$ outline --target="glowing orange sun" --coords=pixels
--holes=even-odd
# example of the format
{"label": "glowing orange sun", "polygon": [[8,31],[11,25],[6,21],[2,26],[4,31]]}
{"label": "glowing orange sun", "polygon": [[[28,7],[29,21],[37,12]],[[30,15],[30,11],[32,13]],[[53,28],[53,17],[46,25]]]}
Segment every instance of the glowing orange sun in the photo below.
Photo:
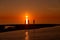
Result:
{"label": "glowing orange sun", "polygon": [[26,16],[26,24],[28,24],[28,16]]}

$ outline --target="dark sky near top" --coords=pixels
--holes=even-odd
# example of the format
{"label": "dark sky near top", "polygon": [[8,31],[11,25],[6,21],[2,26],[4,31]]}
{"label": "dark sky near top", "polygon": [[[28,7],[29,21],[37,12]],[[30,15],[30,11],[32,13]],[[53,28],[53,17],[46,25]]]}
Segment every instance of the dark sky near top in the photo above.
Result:
{"label": "dark sky near top", "polygon": [[[39,23],[46,23],[47,22],[47,23],[50,23],[51,22],[51,23],[56,23],[57,22],[57,23],[60,23],[58,20],[60,20],[59,18],[60,18],[60,0],[0,0],[0,21],[4,21],[0,23],[7,23],[6,21],[7,21],[7,19],[9,20],[8,23],[10,23],[11,22],[12,23],[12,20],[13,20],[12,16],[14,16],[15,18],[17,18],[17,16],[21,16],[22,15],[24,16],[26,11],[29,14],[37,18],[36,16],[40,16],[38,18],[41,21],[42,19],[44,22],[39,22]],[[10,20],[8,19],[9,16]],[[58,19],[55,21],[55,19]],[[55,21],[55,22],[52,22],[52,21]],[[4,20],[6,20],[5,22]],[[44,20],[46,20],[46,22]],[[16,22],[17,24],[18,22]],[[6,18],[6,19],[3,18]],[[23,22],[20,22],[23,23]],[[46,17],[44,18],[44,17]],[[53,18],[55,18],[53,19]],[[48,22],[47,21],[48,20]],[[49,22],[49,21],[51,21]],[[41,17],[41,18],[40,18]],[[32,18],[33,19],[33,18]],[[45,19],[46,18],[46,19]],[[50,18],[50,19],[49,19]],[[4,19],[4,20],[3,20]],[[49,19],[49,20],[48,19]],[[52,19],[52,20],[51,19]],[[11,21],[10,20],[11,20]],[[21,20],[20,20],[21,21]],[[10,22],[9,21],[10,21]],[[57,22],[58,21],[58,22]],[[14,22],[15,23],[15,22]]]}

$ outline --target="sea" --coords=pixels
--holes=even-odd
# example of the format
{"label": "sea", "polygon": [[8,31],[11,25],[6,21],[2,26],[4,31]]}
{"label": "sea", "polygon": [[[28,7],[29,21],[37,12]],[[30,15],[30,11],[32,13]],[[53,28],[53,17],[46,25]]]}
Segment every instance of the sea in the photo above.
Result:
{"label": "sea", "polygon": [[24,30],[19,30],[7,32],[0,33],[0,40],[60,40],[60,26],[57,26],[53,27],[49,27],[36,29]]}

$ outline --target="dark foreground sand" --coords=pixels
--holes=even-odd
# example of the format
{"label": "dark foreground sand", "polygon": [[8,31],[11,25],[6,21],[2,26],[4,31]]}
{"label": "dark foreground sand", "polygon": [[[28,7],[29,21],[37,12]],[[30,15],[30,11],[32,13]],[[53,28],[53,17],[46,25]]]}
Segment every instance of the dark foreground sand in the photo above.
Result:
{"label": "dark foreground sand", "polygon": [[[28,33],[29,31],[29,40],[60,40],[60,26],[56,26],[58,27],[51,27],[38,29],[29,30]],[[19,30],[17,31],[8,32],[0,33],[0,40],[25,40],[25,30]]]}

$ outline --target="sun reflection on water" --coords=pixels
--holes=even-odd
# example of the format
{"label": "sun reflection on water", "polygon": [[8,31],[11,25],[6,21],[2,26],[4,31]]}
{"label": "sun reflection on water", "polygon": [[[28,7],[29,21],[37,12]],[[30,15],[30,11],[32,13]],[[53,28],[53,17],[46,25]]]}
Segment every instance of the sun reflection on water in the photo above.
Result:
{"label": "sun reflection on water", "polygon": [[25,30],[25,40],[29,40],[29,37],[28,30]]}

